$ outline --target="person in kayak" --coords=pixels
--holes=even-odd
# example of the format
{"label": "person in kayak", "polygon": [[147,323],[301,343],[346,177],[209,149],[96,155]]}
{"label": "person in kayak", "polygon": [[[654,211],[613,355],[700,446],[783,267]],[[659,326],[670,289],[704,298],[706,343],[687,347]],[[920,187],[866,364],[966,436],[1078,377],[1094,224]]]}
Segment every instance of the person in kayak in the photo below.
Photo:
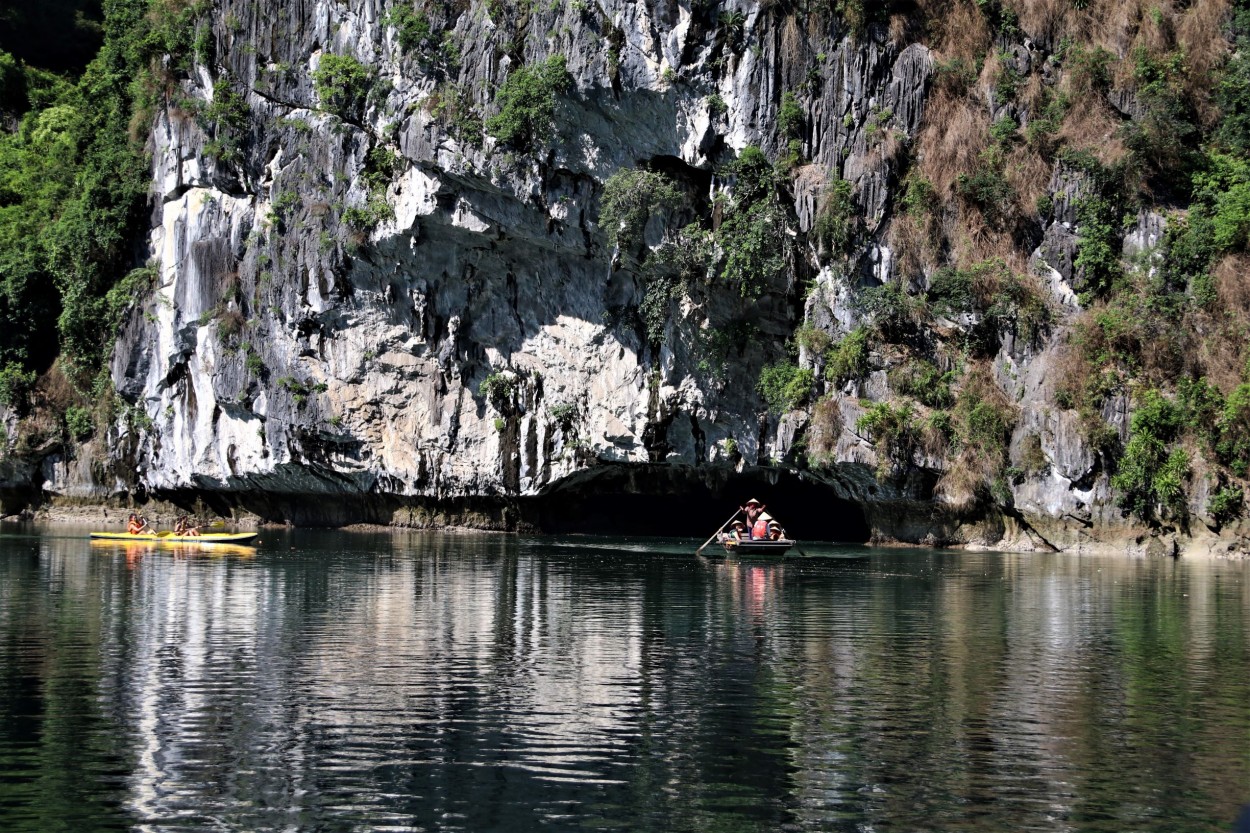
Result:
{"label": "person in kayak", "polygon": [[199,528],[190,526],[187,516],[183,515],[178,517],[175,522],[174,533],[177,536],[185,536],[194,537],[200,535]]}
{"label": "person in kayak", "polygon": [[154,531],[149,525],[146,519],[136,513],[132,512],[129,516],[128,523],[128,533],[135,535],[146,533],[153,533]]}

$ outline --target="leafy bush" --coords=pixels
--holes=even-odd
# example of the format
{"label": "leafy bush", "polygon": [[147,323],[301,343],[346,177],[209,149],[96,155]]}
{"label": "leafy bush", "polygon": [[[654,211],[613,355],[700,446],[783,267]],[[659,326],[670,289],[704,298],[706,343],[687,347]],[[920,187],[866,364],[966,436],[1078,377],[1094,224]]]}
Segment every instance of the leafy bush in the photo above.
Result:
{"label": "leafy bush", "polygon": [[86,408],[76,405],[69,405],[65,413],[65,424],[70,436],[75,440],[81,442],[89,438],[94,431],[94,422],[91,412]]}
{"label": "leafy bush", "polygon": [[786,218],[781,207],[773,202],[760,202],[734,213],[722,224],[718,237],[725,254],[723,276],[732,285],[736,286],[743,297],[754,297],[759,295],[770,285],[782,279],[786,274],[788,263],[786,243]]}
{"label": "leafy bush", "polygon": [[513,373],[505,371],[495,371],[488,375],[479,386],[478,392],[498,411],[502,413],[508,413],[513,409],[515,396],[517,392],[517,380]]}
{"label": "leafy bush", "polygon": [[1086,299],[1103,295],[1108,291],[1123,273],[1120,257],[1121,246],[1116,224],[1117,215],[1116,208],[1110,200],[1096,195],[1079,201],[1076,206],[1077,212],[1078,250],[1074,264],[1082,279],[1082,291]]}
{"label": "leafy bush", "polygon": [[397,42],[405,52],[423,51],[433,47],[437,42],[436,33],[428,18],[422,11],[418,11],[408,5],[400,5],[391,9],[384,19],[385,24],[395,29]]}
{"label": "leafy bush", "polygon": [[799,367],[789,362],[780,362],[763,367],[757,386],[771,412],[778,414],[797,408],[810,394],[814,383],[814,373],[809,369]]}
{"label": "leafy bush", "polygon": [[783,94],[777,117],[777,125],[779,134],[784,138],[794,138],[801,139],[805,120],[805,115],[794,93],[788,91]]}
{"label": "leafy bush", "polygon": [[1012,214],[1015,194],[1004,173],[1003,151],[997,145],[992,145],[980,154],[976,167],[969,173],[959,173],[956,179],[956,192],[966,201],[976,206],[990,225],[999,228],[1005,227]]}
{"label": "leafy bush", "polygon": [[1250,161],[1240,156],[1216,152],[1209,155],[1206,169],[1193,175],[1195,198],[1210,210],[1212,242],[1219,251],[1242,251],[1250,249]]}
{"label": "leafy bush", "polygon": [[565,57],[557,55],[534,67],[520,67],[511,73],[500,88],[496,97],[500,110],[486,121],[486,131],[502,143],[523,151],[530,151],[550,142],[553,136],[556,95],[563,93],[570,83]]}
{"label": "leafy bush", "polygon": [[1137,84],[1136,97],[1144,112],[1125,125],[1123,132],[1125,141],[1135,157],[1149,166],[1156,172],[1171,176],[1189,169],[1197,159],[1195,150],[1200,132],[1190,98],[1185,91],[1185,57],[1183,49],[1158,57],[1141,46],[1133,51],[1134,79]]}
{"label": "leafy bush", "polygon": [[879,402],[873,404],[856,422],[856,431],[867,436],[872,441],[877,453],[879,462],[877,474],[880,480],[905,471],[911,465],[918,443],[919,434],[911,406],[906,404],[896,407],[887,402]]}
{"label": "leafy bush", "polygon": [[1244,496],[1242,488],[1237,485],[1225,485],[1210,494],[1207,507],[1208,511],[1218,524],[1222,525],[1237,517],[1241,516],[1244,510]]}
{"label": "leafy bush", "polygon": [[666,275],[657,275],[647,279],[643,299],[639,305],[639,312],[642,317],[644,328],[648,342],[654,345],[662,344],[665,340],[665,333],[670,317],[670,303],[679,293],[678,283],[671,277]]}
{"label": "leafy bush", "polygon": [[872,319],[874,329],[881,338],[890,343],[901,343],[915,334],[919,324],[927,313],[924,301],[909,294],[900,283],[893,282],[863,290],[856,300],[857,307]]}
{"label": "leafy bush", "polygon": [[1131,420],[1130,437],[1111,484],[1120,493],[1119,504],[1146,522],[1153,520],[1157,510],[1179,516],[1183,511],[1185,500],[1184,486],[1189,474],[1189,457],[1181,447],[1169,448],[1183,426],[1183,411],[1160,392],[1152,389],[1142,393]]}
{"label": "leafy bush", "polygon": [[849,381],[862,378],[868,374],[868,333],[866,328],[858,327],[837,342],[826,354],[825,378],[838,387]]}
{"label": "leafy bush", "polygon": [[813,233],[822,246],[828,248],[834,256],[849,254],[855,241],[858,224],[858,218],[852,194],[852,186],[849,181],[838,179],[827,184],[823,192],[820,206],[813,225]]}
{"label": "leafy bush", "polygon": [[392,9],[383,20],[385,24],[395,29],[397,43],[404,52],[415,56],[418,62],[425,67],[436,67],[445,74],[454,73],[459,67],[460,51],[451,32],[439,32],[425,13],[402,4]]}
{"label": "leafy bush", "polygon": [[344,119],[358,118],[373,80],[372,71],[352,56],[327,54],[322,56],[318,67],[313,75],[316,92],[324,107]]}
{"label": "leafy bush", "polygon": [[722,203],[726,216],[716,233],[716,240],[723,254],[721,274],[729,283],[736,286],[743,297],[754,297],[785,276],[790,261],[791,245],[787,231],[787,215],[778,191],[780,180],[774,167],[756,146],[747,146],[738,158],[725,167],[724,173],[733,178],[733,199]]}
{"label": "leafy bush", "polygon": [[930,408],[948,408],[955,402],[951,387],[957,376],[952,370],[944,373],[929,361],[922,359],[914,359],[892,370],[889,375],[890,382],[896,391],[904,395],[913,397]]}
{"label": "leafy bush", "polygon": [[430,113],[445,126],[451,136],[460,142],[476,147],[481,147],[484,127],[480,114],[472,105],[471,98],[462,90],[453,84],[448,83],[443,85],[431,99]]}
{"label": "leafy bush", "polygon": [[1217,425],[1218,435],[1216,446],[1217,459],[1229,467],[1239,478],[1250,474],[1250,384],[1241,384],[1231,392],[1224,403]]}
{"label": "leafy bush", "polygon": [[212,103],[202,112],[202,121],[212,134],[212,138],[204,149],[205,154],[226,163],[236,163],[241,161],[241,151],[245,133],[250,123],[250,111],[244,97],[235,91],[227,78],[221,77],[214,83]]}
{"label": "leafy bush", "polygon": [[19,411],[23,410],[31,389],[34,384],[36,376],[34,372],[25,370],[18,362],[8,362],[0,370],[0,403]]}
{"label": "leafy bush", "polygon": [[625,250],[636,246],[649,218],[660,211],[677,207],[681,200],[681,193],[669,178],[662,173],[639,169],[629,169],[616,172],[605,181],[599,223],[611,243]]}

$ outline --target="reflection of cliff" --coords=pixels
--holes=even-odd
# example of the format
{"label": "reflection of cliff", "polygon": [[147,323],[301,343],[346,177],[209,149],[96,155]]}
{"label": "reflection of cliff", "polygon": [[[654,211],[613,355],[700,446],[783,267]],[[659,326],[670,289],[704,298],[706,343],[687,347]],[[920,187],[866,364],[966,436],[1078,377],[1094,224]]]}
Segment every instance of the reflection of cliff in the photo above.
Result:
{"label": "reflection of cliff", "polygon": [[[1159,830],[1157,785],[1167,783],[1170,819],[1231,816],[1250,782],[1241,739],[1250,719],[1250,607],[1242,565],[879,551],[862,560],[800,560],[779,564],[688,559],[596,543],[469,536],[314,535],[299,533],[253,559],[188,557],[156,550],[135,561],[64,538],[24,555],[0,540],[0,699],[5,715],[36,714],[38,733],[6,719],[0,732],[0,759],[54,774],[13,792],[21,802],[61,788],[80,805],[50,804],[45,813],[126,814],[137,824],[203,826],[223,817],[249,828],[333,824],[513,828],[606,818],[634,829],[705,830],[724,824],[835,830],[839,824],[936,830],[1051,826],[1096,816],[1121,829]],[[95,773],[73,783],[58,767]]]}

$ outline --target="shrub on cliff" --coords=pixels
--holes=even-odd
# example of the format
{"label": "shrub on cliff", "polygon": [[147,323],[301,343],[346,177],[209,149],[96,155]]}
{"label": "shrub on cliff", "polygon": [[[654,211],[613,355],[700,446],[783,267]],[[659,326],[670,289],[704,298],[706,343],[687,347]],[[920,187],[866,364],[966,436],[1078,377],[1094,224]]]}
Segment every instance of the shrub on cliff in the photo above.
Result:
{"label": "shrub on cliff", "polygon": [[1181,409],[1157,390],[1148,390],[1140,396],[1131,420],[1130,437],[1111,484],[1120,493],[1119,504],[1144,521],[1153,520],[1158,510],[1175,517],[1182,514],[1185,507],[1185,484],[1189,475],[1189,457],[1183,448],[1171,446],[1183,426],[1183,414]]}
{"label": "shrub on cliff", "polygon": [[358,118],[372,82],[372,72],[351,55],[323,55],[313,77],[317,94],[324,107],[345,120]]}
{"label": "shrub on cliff", "polygon": [[556,55],[533,67],[521,67],[511,73],[500,88],[495,99],[500,111],[486,121],[486,131],[504,144],[522,151],[530,151],[550,142],[553,136],[556,96],[566,90],[571,80],[567,71],[565,57]]}
{"label": "shrub on cliff", "polygon": [[878,458],[877,478],[883,480],[906,469],[912,462],[920,439],[912,408],[908,403],[895,407],[888,402],[876,402],[856,420],[855,428],[858,433],[865,435],[872,442]]}
{"label": "shrub on cliff", "polygon": [[828,381],[839,387],[849,381],[863,378],[868,372],[868,330],[863,327],[858,327],[834,344],[826,354],[825,376]]}
{"label": "shrub on cliff", "polygon": [[797,408],[810,395],[814,381],[814,373],[809,369],[799,367],[789,362],[780,362],[764,367],[761,372],[757,387],[772,413],[779,414]]}
{"label": "shrub on cliff", "polygon": [[662,210],[675,208],[681,201],[681,193],[667,177],[661,173],[639,169],[620,170],[605,180],[599,224],[612,244],[617,244],[623,250],[635,248],[649,218]]}

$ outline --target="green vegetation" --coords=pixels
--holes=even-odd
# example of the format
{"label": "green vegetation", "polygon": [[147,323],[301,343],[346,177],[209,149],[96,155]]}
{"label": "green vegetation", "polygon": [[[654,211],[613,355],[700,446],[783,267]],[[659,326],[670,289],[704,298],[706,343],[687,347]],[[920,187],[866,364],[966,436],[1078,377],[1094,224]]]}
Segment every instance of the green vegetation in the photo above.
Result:
{"label": "green vegetation", "polygon": [[814,381],[814,374],[810,369],[799,367],[789,362],[780,362],[764,367],[761,372],[757,388],[772,413],[779,414],[798,408],[811,393]]}
{"label": "green vegetation", "polygon": [[780,136],[787,139],[802,139],[805,123],[805,114],[794,93],[788,91],[783,94],[777,116],[777,128]]}
{"label": "green vegetation", "polygon": [[65,420],[66,428],[71,438],[79,442],[86,441],[95,431],[93,414],[87,408],[77,405],[69,405],[65,413]]}
{"label": "green vegetation", "polygon": [[396,30],[396,42],[404,52],[414,56],[423,67],[436,69],[449,76],[459,70],[460,52],[451,32],[440,32],[424,12],[407,5],[393,7],[383,22]]}
{"label": "green vegetation", "polygon": [[201,123],[212,137],[204,148],[205,155],[227,164],[236,164],[242,160],[242,146],[250,120],[250,111],[243,96],[235,92],[227,78],[221,77],[214,83],[212,103],[201,114]]}
{"label": "green vegetation", "polygon": [[641,235],[648,219],[662,211],[674,209],[681,203],[681,193],[664,174],[640,169],[627,169],[616,172],[605,181],[599,224],[612,244],[617,245],[623,250],[635,249],[641,242]]}
{"label": "green vegetation", "polygon": [[1130,438],[1119,464],[1119,469],[1112,479],[1112,485],[1120,493],[1119,504],[1144,521],[1154,520],[1157,513],[1166,518],[1183,516],[1185,511],[1185,487],[1190,471],[1190,460],[1185,450],[1173,444],[1178,437],[1184,424],[1183,410],[1156,390],[1147,390],[1140,396],[1131,421]]}
{"label": "green vegetation", "polygon": [[932,363],[924,359],[916,358],[891,370],[889,380],[892,387],[901,394],[912,397],[931,408],[949,408],[954,402],[952,387],[958,376],[952,371],[942,372]]}
{"label": "green vegetation", "polygon": [[570,82],[564,57],[557,55],[536,66],[518,68],[511,73],[500,88],[495,98],[500,110],[486,121],[486,131],[503,144],[525,152],[533,151],[551,142],[554,136],[556,96],[566,90]]}
{"label": "green vegetation", "polygon": [[825,377],[831,383],[839,387],[849,381],[862,378],[868,374],[868,330],[863,327],[858,327],[838,341],[826,354],[825,369]]}
{"label": "green vegetation", "polygon": [[837,179],[828,183],[823,192],[819,210],[814,223],[813,234],[823,249],[827,250],[834,256],[843,256],[850,253],[856,240],[858,228],[858,217],[852,193],[852,184],[845,180]]}
{"label": "green vegetation", "polygon": [[517,391],[517,380],[514,374],[504,371],[493,371],[479,385],[478,392],[500,413],[510,413],[514,406],[514,402]]}
{"label": "green vegetation", "polygon": [[[118,0],[105,5],[103,45],[77,81],[55,76],[0,53],[3,109],[17,119],[17,130],[0,132],[0,361],[14,383],[6,387],[13,396],[30,387],[18,382],[34,371],[48,368],[59,353],[74,384],[87,387],[113,343],[116,304],[104,299],[110,288],[132,265],[133,241],[144,225],[149,176],[142,145],[152,112],[174,78],[190,69],[197,32],[206,25],[207,3],[187,3],[152,6],[145,0]],[[156,59],[167,53],[175,57],[166,64]]]}
{"label": "green vegetation", "polygon": [[341,216],[343,223],[360,231],[370,231],[377,225],[394,217],[394,211],[387,200],[386,192],[401,164],[400,159],[386,147],[376,145],[367,152],[361,180],[368,192],[364,206],[352,206],[344,209]]}
{"label": "green vegetation", "polygon": [[318,97],[325,108],[345,120],[356,120],[360,118],[366,97],[373,82],[373,72],[352,56],[327,54],[322,56],[319,65],[312,75]]}
{"label": "green vegetation", "polygon": [[888,402],[878,402],[872,404],[856,421],[856,431],[871,440],[876,450],[879,462],[877,477],[882,480],[904,473],[912,463],[919,443],[919,430],[911,407],[908,403],[896,406]]}
{"label": "green vegetation", "polygon": [[791,253],[785,244],[787,219],[778,191],[780,183],[776,171],[760,149],[749,145],[725,171],[734,177],[733,198],[727,206],[726,217],[717,233],[717,241],[724,255],[721,275],[745,297],[757,297],[769,286],[782,279],[790,262]]}

